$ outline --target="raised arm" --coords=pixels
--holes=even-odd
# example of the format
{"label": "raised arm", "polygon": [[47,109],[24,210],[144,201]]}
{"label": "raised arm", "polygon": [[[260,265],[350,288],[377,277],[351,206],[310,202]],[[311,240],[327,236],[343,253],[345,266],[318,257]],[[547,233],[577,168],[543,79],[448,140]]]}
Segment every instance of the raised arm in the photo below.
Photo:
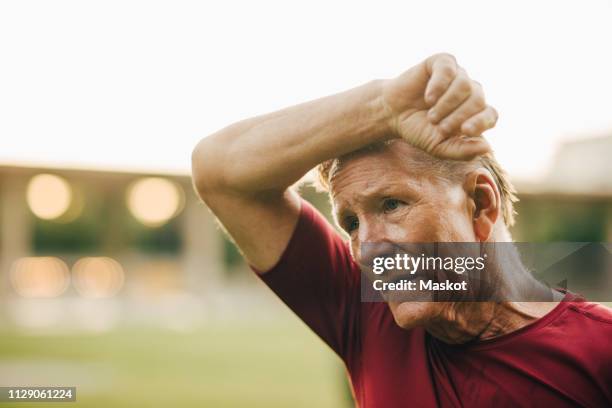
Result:
{"label": "raised arm", "polygon": [[236,123],[200,141],[194,150],[192,159],[194,184],[199,194],[234,240],[249,263],[259,270],[266,271],[277,263],[290,238],[299,214],[299,198],[289,187],[315,166],[326,160],[358,149],[374,142],[400,137],[434,155],[457,159],[469,159],[490,149],[480,134],[495,124],[497,115],[493,108],[486,106],[480,85],[468,78],[452,56],[441,54],[433,56],[394,79],[373,81],[348,91]]}

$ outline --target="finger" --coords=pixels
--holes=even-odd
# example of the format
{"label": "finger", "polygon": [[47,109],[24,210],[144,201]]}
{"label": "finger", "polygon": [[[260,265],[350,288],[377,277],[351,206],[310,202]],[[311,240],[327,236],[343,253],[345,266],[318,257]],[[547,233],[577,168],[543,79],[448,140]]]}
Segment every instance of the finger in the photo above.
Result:
{"label": "finger", "polygon": [[430,121],[435,124],[439,122],[451,113],[471,95],[473,88],[472,82],[462,69],[455,78],[447,90],[429,111],[428,116]]}
{"label": "finger", "polygon": [[430,77],[425,90],[425,101],[429,106],[433,106],[446,91],[455,78],[457,74],[458,67],[455,58],[449,54],[436,54],[426,60],[426,66]]}
{"label": "finger", "polygon": [[487,106],[485,109],[466,120],[461,126],[461,133],[471,136],[477,136],[483,133],[487,130],[493,128],[496,124],[498,120],[498,114],[496,110],[491,106]]}
{"label": "finger", "polygon": [[464,122],[483,110],[487,107],[485,102],[484,93],[480,85],[473,83],[473,90],[471,95],[457,108],[439,123],[439,128],[444,132],[448,134],[453,134],[460,133],[460,128]]}
{"label": "finger", "polygon": [[462,135],[449,138],[434,148],[431,153],[436,156],[441,158],[455,160],[470,160],[486,153],[491,152],[491,147],[485,138],[481,136],[468,136]]}

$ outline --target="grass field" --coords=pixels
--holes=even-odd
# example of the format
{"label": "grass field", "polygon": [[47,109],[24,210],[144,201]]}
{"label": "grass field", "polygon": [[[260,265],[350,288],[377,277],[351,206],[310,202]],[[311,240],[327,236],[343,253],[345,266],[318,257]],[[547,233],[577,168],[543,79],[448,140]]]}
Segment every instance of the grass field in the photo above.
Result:
{"label": "grass field", "polygon": [[[340,362],[322,342],[299,322],[291,322],[252,326],[216,325],[187,334],[151,329],[127,329],[101,334],[29,335],[12,331],[0,331],[0,385],[77,385],[77,403],[52,403],[53,407],[234,407],[334,407],[351,406]],[[39,403],[18,403],[20,408],[44,406]],[[9,403],[0,403],[1,408]]]}

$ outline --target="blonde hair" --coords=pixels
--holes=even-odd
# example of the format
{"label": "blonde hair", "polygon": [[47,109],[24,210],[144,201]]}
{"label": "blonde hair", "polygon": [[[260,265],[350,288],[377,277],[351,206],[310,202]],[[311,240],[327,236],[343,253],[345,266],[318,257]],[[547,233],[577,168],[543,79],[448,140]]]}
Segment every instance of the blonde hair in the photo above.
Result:
{"label": "blonde hair", "polygon": [[[515,216],[514,203],[518,201],[517,193],[506,172],[497,161],[492,153],[488,153],[478,157],[468,162],[439,159],[429,155],[423,152],[422,160],[424,165],[431,166],[439,172],[442,177],[451,178],[456,178],[460,173],[458,167],[475,166],[480,166],[488,170],[493,177],[499,191],[502,205],[502,213],[504,222],[507,227],[513,226],[515,222]],[[331,179],[338,170],[340,165],[341,159],[346,159],[358,154],[382,150],[391,144],[393,140],[385,142],[377,143],[365,147],[342,157],[330,159],[318,165],[316,169],[317,175],[317,179],[315,183],[318,189],[329,193],[331,189]]]}

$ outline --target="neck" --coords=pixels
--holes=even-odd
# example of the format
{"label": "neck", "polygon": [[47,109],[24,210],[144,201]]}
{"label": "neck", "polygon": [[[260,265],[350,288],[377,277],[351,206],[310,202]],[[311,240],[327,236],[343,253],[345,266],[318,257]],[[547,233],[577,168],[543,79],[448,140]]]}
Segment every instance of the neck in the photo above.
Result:
{"label": "neck", "polygon": [[440,313],[428,322],[425,327],[430,334],[448,344],[458,344],[495,338],[515,331],[537,320],[547,314],[556,306],[557,302],[530,302],[529,304],[517,302],[463,302],[442,304]]}
{"label": "neck", "polygon": [[550,312],[558,303],[562,296],[559,292],[554,291],[538,282],[524,267],[516,250],[508,250],[506,246],[501,256],[497,256],[496,260],[486,272],[496,276],[493,301],[486,301],[476,302],[470,301],[448,302],[440,302],[436,314],[429,319],[425,327],[430,334],[446,343],[456,344],[489,339],[505,335],[532,323]]}

